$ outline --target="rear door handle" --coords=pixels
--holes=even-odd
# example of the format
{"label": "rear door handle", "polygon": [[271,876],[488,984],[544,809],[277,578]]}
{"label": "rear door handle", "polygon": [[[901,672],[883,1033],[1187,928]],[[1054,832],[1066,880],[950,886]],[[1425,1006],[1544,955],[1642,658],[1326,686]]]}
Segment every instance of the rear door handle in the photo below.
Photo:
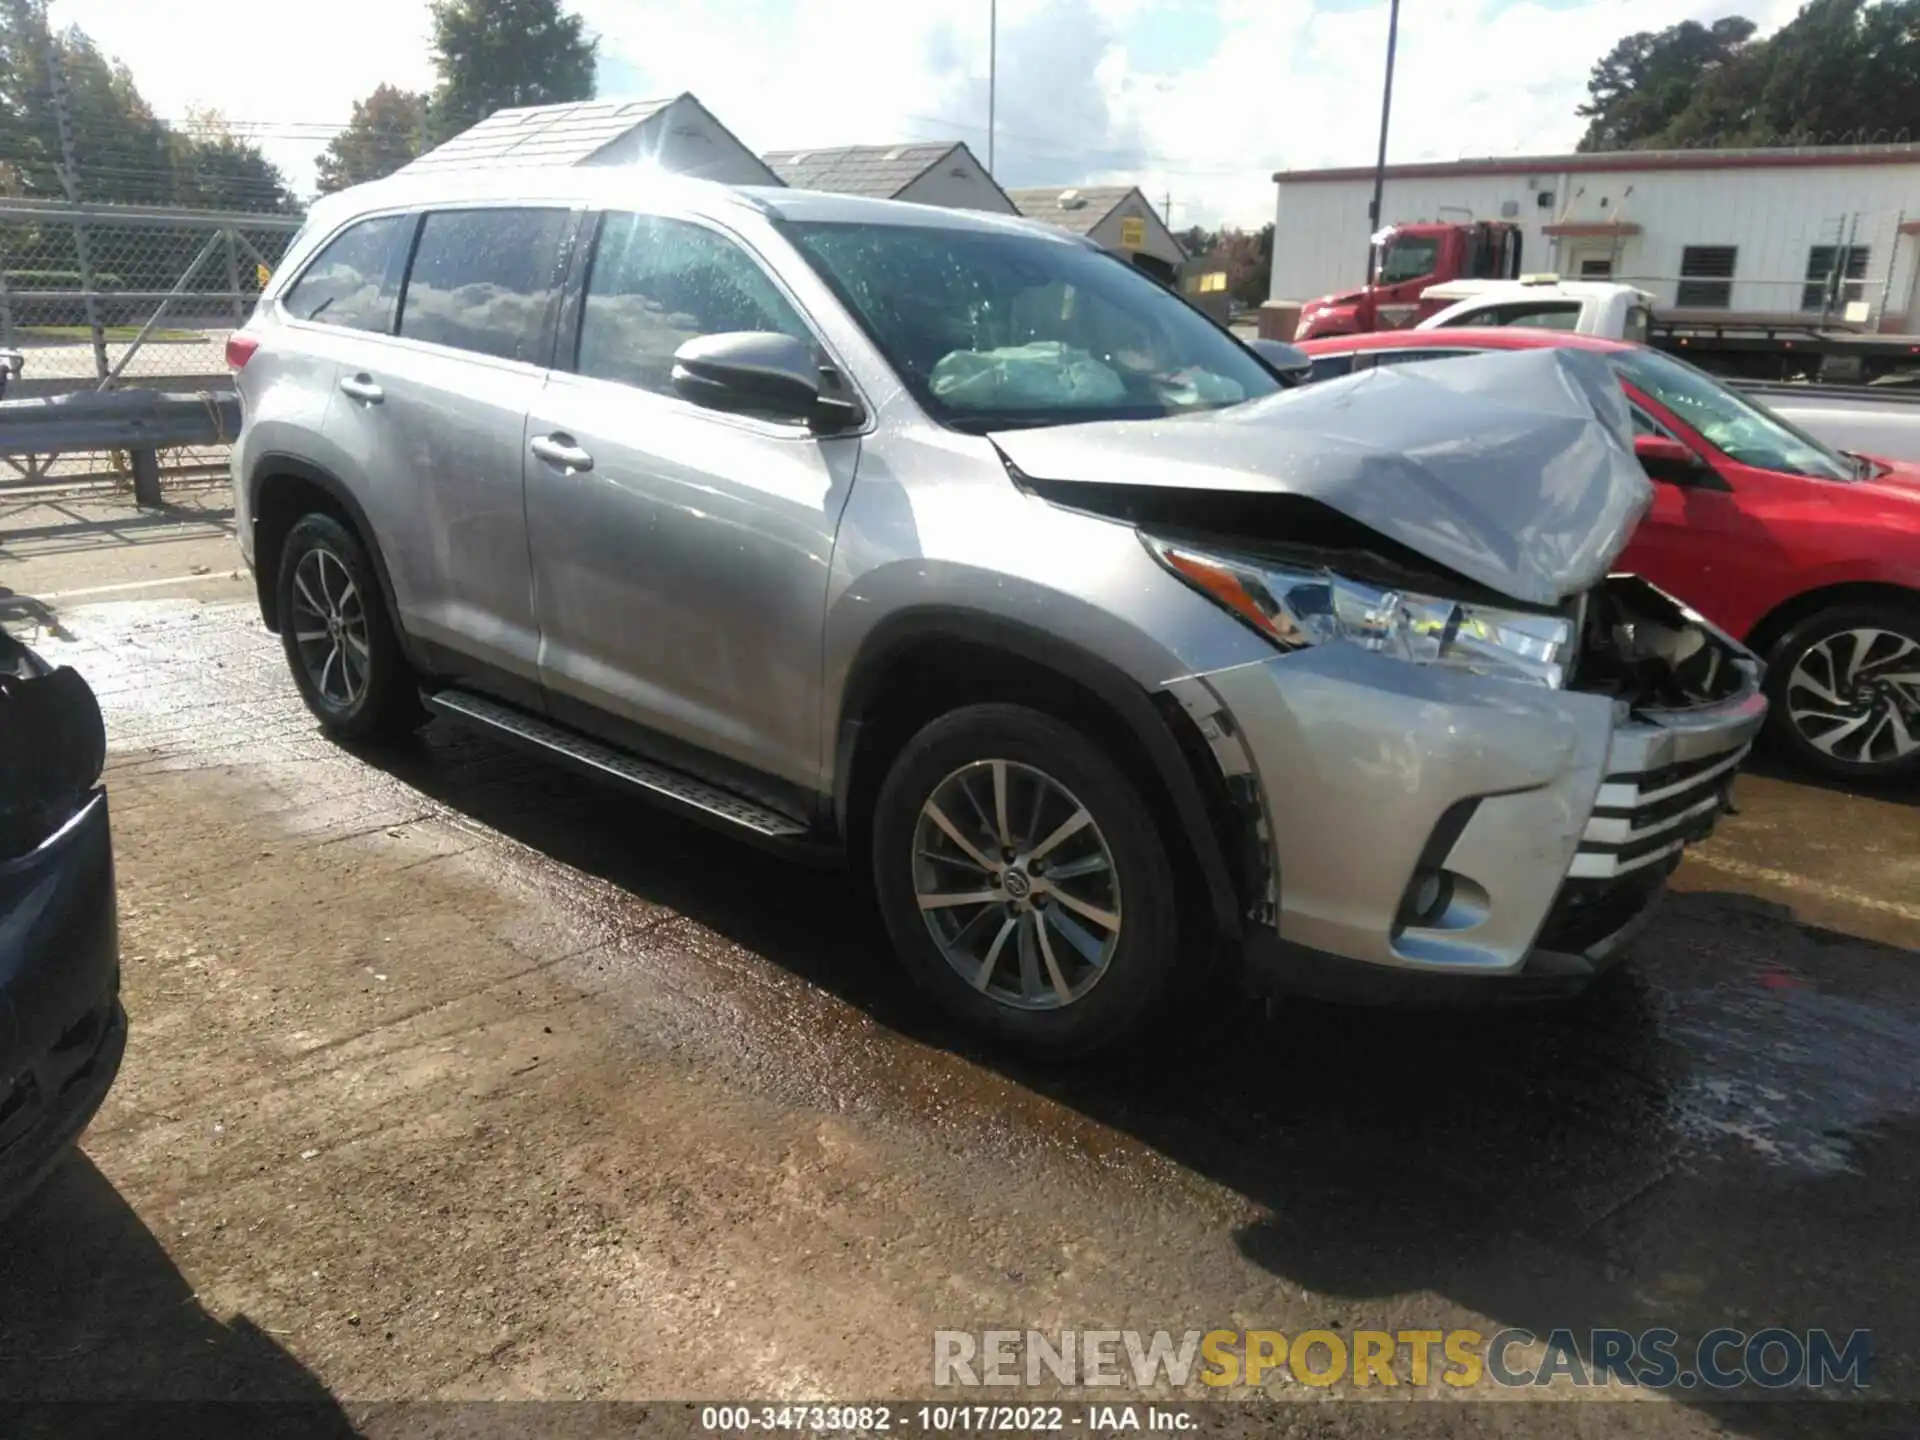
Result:
{"label": "rear door handle", "polygon": [[594,463],[591,454],[576,444],[571,437],[560,433],[534,437],[529,443],[529,448],[534,455],[554,467],[570,472],[591,471]]}
{"label": "rear door handle", "polygon": [[339,387],[342,392],[355,399],[368,404],[377,404],[383,401],[384,393],[381,387],[372,381],[370,377],[364,374],[353,376],[339,380]]}

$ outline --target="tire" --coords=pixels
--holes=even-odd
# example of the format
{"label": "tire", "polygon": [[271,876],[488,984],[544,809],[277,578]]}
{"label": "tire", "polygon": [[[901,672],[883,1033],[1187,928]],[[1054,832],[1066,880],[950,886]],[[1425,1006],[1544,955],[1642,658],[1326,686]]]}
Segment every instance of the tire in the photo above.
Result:
{"label": "tire", "polygon": [[[1146,799],[1113,760],[1083,734],[1048,715],[1014,705],[984,704],[951,712],[924,727],[897,756],[877,798],[872,827],[872,875],[881,912],[896,951],[919,986],[949,1015],[991,1041],[1051,1060],[1112,1048],[1138,1033],[1168,1000],[1181,959],[1179,912],[1172,865]],[[995,770],[1003,776],[1011,847],[996,850]],[[925,895],[971,893],[999,897],[987,901],[924,907]],[[971,854],[931,817],[930,801],[972,847]]]}
{"label": "tire", "polygon": [[[1797,622],[1774,646],[1769,659],[1766,686],[1771,706],[1768,729],[1776,744],[1797,763],[1832,778],[1858,782],[1909,783],[1920,779],[1920,601],[1839,605]],[[1825,694],[1839,694],[1844,704],[1822,703]],[[1912,681],[1896,681],[1895,676],[1915,676]]]}
{"label": "tire", "polygon": [[386,611],[376,575],[360,540],[334,516],[318,512],[305,515],[293,526],[282,547],[277,585],[281,640],[293,678],[306,705],[330,736],[346,742],[375,742],[400,738],[418,728],[428,718],[419,703],[416,685]]}

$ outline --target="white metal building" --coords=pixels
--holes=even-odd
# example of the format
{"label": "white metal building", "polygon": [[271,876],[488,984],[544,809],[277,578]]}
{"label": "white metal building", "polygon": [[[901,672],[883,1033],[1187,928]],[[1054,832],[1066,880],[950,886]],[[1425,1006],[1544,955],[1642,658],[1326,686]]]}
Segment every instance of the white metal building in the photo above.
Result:
{"label": "white metal building", "polygon": [[778,186],[780,179],[690,93],[669,99],[591,102],[503,109],[408,164],[403,173],[482,168],[592,165],[653,165],[662,169],[729,184]]}
{"label": "white metal building", "polygon": [[818,148],[768,153],[761,158],[790,187],[1006,214],[1016,213],[1014,204],[963,141]]}
{"label": "white metal building", "polygon": [[[1522,271],[1623,280],[1653,292],[1661,314],[1705,318],[1726,314],[1806,319],[1823,310],[1822,280],[1839,267],[1843,307],[1829,318],[1894,332],[1919,328],[1920,144],[1783,150],[1655,151],[1481,159],[1387,167],[1382,222],[1507,220],[1523,227]],[[1365,283],[1373,170],[1358,168],[1278,172],[1272,300],[1300,301]]]}

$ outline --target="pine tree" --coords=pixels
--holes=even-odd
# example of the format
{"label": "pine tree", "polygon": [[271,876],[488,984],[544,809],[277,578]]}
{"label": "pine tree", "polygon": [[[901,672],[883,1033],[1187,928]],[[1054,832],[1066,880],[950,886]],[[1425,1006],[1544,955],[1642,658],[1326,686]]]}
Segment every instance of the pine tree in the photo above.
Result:
{"label": "pine tree", "polygon": [[433,59],[440,78],[430,103],[429,133],[435,144],[454,136],[503,108],[588,100],[594,97],[597,40],[586,38],[581,17],[563,12],[558,0],[433,0]]}
{"label": "pine tree", "polygon": [[323,194],[378,179],[393,173],[421,153],[426,136],[427,96],[382,84],[363,100],[355,102],[350,123],[335,136],[317,162],[318,188]]}

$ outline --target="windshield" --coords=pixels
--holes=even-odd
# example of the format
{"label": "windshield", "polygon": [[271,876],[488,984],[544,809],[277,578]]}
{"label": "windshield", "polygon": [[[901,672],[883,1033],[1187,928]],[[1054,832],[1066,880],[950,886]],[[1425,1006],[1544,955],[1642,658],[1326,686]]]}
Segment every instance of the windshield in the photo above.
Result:
{"label": "windshield", "polygon": [[1773,414],[1756,402],[1738,395],[1704,372],[1664,354],[1645,349],[1610,356],[1620,374],[1730,458],[1754,467],[1831,480],[1853,480],[1858,468],[1841,455]]}
{"label": "windshield", "polygon": [[1436,267],[1439,247],[1438,239],[1431,237],[1398,237],[1386,247],[1381,263],[1377,282],[1383,285],[1403,283],[1432,273]]}
{"label": "windshield", "polygon": [[851,310],[924,408],[941,423],[970,432],[1105,419],[1155,418],[1217,408],[1276,392],[1280,383],[1255,357],[1187,304],[1133,267],[1099,251],[1045,235],[854,223],[787,222],[783,230]]}

